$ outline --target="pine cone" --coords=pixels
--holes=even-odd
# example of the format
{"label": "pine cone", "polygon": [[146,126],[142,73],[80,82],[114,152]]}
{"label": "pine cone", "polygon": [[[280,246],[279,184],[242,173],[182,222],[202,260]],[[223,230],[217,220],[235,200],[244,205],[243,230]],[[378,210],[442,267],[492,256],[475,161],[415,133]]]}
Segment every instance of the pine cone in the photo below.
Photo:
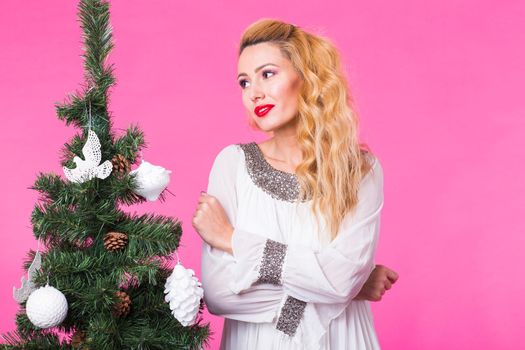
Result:
{"label": "pine cone", "polygon": [[85,343],[86,343],[86,332],[81,330],[76,330],[71,339],[71,345],[75,348],[81,349],[84,350],[89,350]]}
{"label": "pine cone", "polygon": [[116,294],[119,299],[119,300],[114,306],[113,312],[115,316],[119,317],[123,317],[129,314],[131,305],[131,300],[129,296],[126,292],[122,291],[117,291]]}
{"label": "pine cone", "polygon": [[108,232],[108,233],[104,235],[103,239],[105,248],[110,251],[114,251],[122,249],[127,245],[128,239],[127,235],[125,233],[115,232]]}
{"label": "pine cone", "polygon": [[131,164],[130,163],[123,155],[119,154],[117,154],[112,158],[113,172],[113,173],[119,177],[122,177],[130,172],[131,168]]}

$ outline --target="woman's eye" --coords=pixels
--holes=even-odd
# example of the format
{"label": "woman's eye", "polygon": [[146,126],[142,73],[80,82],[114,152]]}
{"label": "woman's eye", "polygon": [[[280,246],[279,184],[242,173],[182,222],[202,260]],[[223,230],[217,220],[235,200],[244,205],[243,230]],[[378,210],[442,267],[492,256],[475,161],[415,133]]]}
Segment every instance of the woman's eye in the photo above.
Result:
{"label": "woman's eye", "polygon": [[240,87],[244,89],[245,87],[244,82],[245,84],[246,80],[243,80],[239,81],[239,85],[242,86]]}
{"label": "woman's eye", "polygon": [[274,72],[269,70],[265,70],[264,72],[263,70],[263,77],[264,75],[264,74],[269,73],[271,73],[273,76]]}

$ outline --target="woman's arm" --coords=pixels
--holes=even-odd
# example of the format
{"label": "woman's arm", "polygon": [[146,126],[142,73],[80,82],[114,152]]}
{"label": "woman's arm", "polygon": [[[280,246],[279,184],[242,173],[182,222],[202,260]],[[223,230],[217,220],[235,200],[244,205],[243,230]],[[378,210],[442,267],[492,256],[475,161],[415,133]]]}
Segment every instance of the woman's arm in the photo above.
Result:
{"label": "woman's arm", "polygon": [[221,316],[233,319],[252,322],[272,322],[278,314],[280,304],[284,297],[283,287],[270,285],[260,285],[247,288],[243,292],[238,294],[233,292],[230,287],[232,280],[232,271],[233,261],[223,256],[224,252],[211,247],[207,243],[203,242],[202,249],[202,274],[201,278],[204,289],[204,299],[210,313]]}
{"label": "woman's arm", "polygon": [[[204,240],[202,244],[201,269],[201,279],[204,291],[204,299],[210,313],[228,318],[252,322],[271,322],[278,314],[280,305],[285,297],[283,287],[271,285],[260,285],[246,288],[242,293],[234,293],[231,289],[235,262],[231,255],[213,247]],[[237,165],[242,151],[234,145],[230,145],[221,150],[214,160],[209,176],[207,192],[219,201],[212,201],[207,208],[194,216],[193,225],[199,233],[210,230],[220,233],[232,228],[230,222],[235,222],[237,210],[237,201],[235,181]],[[211,218],[201,216],[204,212],[210,214]]]}
{"label": "woman's arm", "polygon": [[264,235],[235,228],[231,241],[234,260],[234,293],[241,293],[247,289],[260,283],[268,283],[283,287],[286,294],[301,301],[316,303],[345,303],[356,297],[374,269],[374,255],[379,235],[380,215],[383,204],[383,171],[379,162],[376,158],[372,170],[362,181],[359,192],[359,201],[354,215],[347,215],[343,221],[337,237],[327,246],[320,251],[315,251],[308,247],[276,241],[268,238]]}

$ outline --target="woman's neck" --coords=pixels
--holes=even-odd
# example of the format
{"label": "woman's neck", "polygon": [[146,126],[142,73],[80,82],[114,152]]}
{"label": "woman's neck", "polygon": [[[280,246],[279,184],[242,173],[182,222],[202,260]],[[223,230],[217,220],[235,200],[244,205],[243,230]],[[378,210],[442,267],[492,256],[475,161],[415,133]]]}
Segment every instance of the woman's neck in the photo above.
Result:
{"label": "woman's neck", "polygon": [[285,164],[290,168],[293,169],[302,161],[302,153],[299,147],[296,136],[295,134],[286,136],[276,135],[270,139],[261,144],[260,144],[263,148],[266,157],[278,162]]}

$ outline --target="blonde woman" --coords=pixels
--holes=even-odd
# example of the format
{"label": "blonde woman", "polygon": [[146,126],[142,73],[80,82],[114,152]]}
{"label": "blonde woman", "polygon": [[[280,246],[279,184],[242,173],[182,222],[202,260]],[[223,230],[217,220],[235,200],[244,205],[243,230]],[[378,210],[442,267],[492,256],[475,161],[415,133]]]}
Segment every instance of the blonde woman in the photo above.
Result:
{"label": "blonde woman", "polygon": [[225,317],[220,349],[245,350],[302,349],[380,349],[368,300],[377,300],[398,279],[395,272],[374,263],[374,253],[378,242],[381,212],[383,205],[383,172],[379,159],[358,142],[358,123],[343,73],[338,52],[328,39],[307,32],[296,26],[275,20],[263,19],[249,26],[241,38],[238,62],[238,81],[251,126],[272,136],[266,142],[229,144],[216,155],[209,177],[208,191],[201,193],[192,224],[202,238],[202,281],[205,292],[204,299],[210,312]]}

